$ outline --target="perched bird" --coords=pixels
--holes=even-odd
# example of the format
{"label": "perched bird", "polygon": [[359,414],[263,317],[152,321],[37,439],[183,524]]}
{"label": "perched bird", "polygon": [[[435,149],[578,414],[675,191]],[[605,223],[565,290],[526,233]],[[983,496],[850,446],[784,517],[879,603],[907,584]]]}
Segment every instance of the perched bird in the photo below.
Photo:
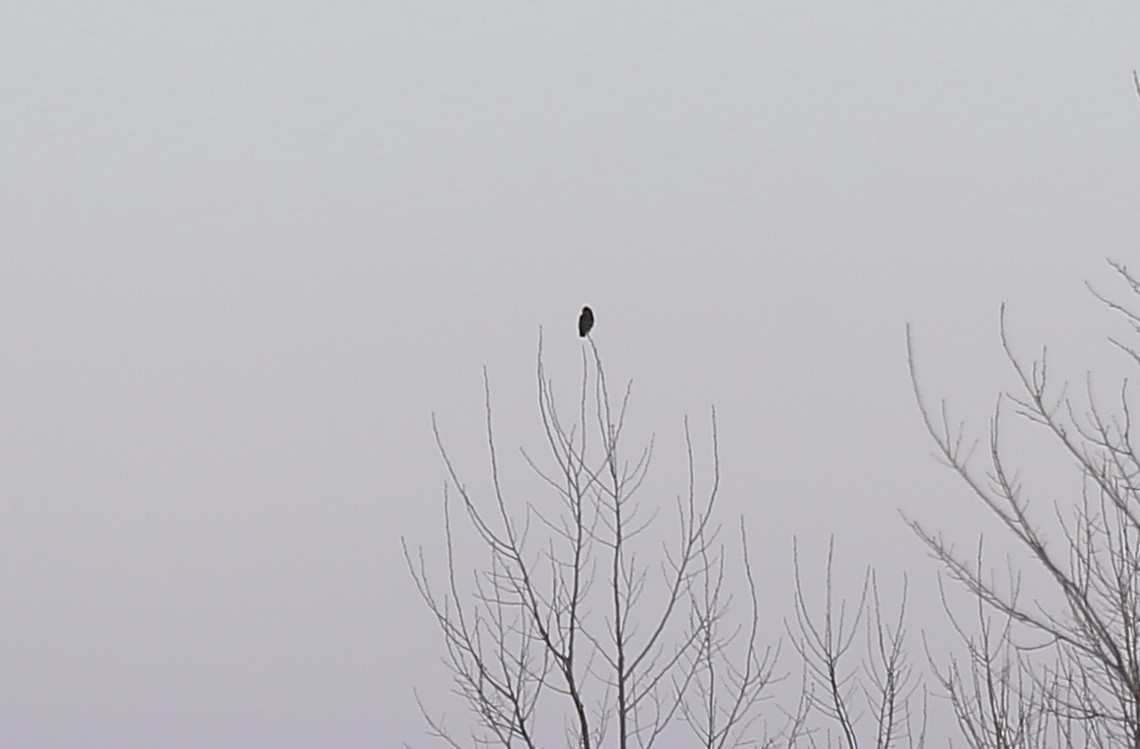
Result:
{"label": "perched bird", "polygon": [[583,306],[578,322],[578,331],[580,337],[585,337],[590,331],[594,324],[594,316],[589,306]]}

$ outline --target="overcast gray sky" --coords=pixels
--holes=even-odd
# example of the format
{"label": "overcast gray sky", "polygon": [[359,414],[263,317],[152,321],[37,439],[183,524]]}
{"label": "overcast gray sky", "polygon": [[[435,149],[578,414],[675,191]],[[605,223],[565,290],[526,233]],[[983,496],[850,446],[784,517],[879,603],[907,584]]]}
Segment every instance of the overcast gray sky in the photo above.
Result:
{"label": "overcast gray sky", "polygon": [[1129,261],[1140,237],[1140,111],[1130,75],[1140,63],[1140,8],[1134,3],[885,2],[561,3],[4,3],[0,21],[0,744],[16,747],[385,747],[423,735],[410,686],[442,699],[438,636],[416,598],[399,554],[400,535],[437,549],[443,470],[430,435],[433,410],[462,469],[481,478],[482,367],[488,367],[504,445],[538,444],[533,365],[541,325],[551,376],[571,390],[581,367],[574,320],[583,303],[596,310],[595,338],[613,380],[634,379],[633,424],[659,435],[664,456],[679,448],[682,415],[701,421],[715,403],[721,426],[724,519],[747,515],[774,618],[790,613],[791,536],[818,551],[832,532],[848,562],[934,570],[896,515],[899,508],[969,538],[979,513],[930,457],[906,377],[903,326],[914,323],[925,382],[976,416],[1009,381],[996,340],[997,305],[1007,300],[1012,330],[1028,352],[1048,340],[1080,370],[1102,355],[1110,318],[1083,290],[1085,279],[1112,288],[1105,256]]}

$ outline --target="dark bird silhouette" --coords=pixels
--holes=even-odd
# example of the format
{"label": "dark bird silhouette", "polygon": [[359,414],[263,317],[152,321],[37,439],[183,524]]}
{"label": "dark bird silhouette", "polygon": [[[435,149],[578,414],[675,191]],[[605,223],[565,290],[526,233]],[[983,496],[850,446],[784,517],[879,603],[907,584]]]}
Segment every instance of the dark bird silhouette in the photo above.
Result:
{"label": "dark bird silhouette", "polygon": [[590,331],[594,324],[594,316],[589,306],[583,306],[578,322],[578,331],[580,337],[585,337]]}

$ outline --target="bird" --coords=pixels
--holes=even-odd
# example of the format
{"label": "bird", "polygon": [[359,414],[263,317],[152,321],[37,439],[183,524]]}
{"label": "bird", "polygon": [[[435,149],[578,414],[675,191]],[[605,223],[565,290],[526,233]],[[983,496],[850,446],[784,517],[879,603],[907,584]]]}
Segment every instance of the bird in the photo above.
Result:
{"label": "bird", "polygon": [[580,337],[585,337],[590,331],[594,324],[594,316],[592,311],[589,306],[583,306],[578,322],[578,331]]}

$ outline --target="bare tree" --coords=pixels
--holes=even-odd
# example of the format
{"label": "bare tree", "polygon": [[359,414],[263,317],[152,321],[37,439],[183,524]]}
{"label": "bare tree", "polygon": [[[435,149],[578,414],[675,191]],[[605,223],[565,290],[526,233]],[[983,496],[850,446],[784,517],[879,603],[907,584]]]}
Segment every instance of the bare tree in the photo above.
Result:
{"label": "bare tree", "polygon": [[[583,352],[581,388],[572,422],[557,408],[553,383],[544,370],[541,333],[537,361],[538,403],[546,454],[541,459],[522,450],[522,457],[547,489],[545,496],[522,499],[508,497],[492,419],[490,387],[484,371],[486,434],[491,482],[489,496],[478,496],[460,478],[433,417],[433,428],[449,479],[444,495],[444,582],[434,582],[422,548],[413,554],[405,541],[405,557],[420,593],[442,633],[455,688],[475,719],[474,727],[452,729],[420,701],[430,734],[451,746],[538,747],[560,735],[559,743],[580,747],[651,747],[659,743],[673,746],[687,732],[686,746],[731,747],[764,743],[757,707],[772,681],[778,649],[761,644],[760,612],[744,526],[741,522],[739,570],[731,570],[714,511],[720,486],[715,410],[711,418],[711,477],[699,482],[692,436],[687,419],[683,429],[688,482],[671,503],[640,496],[653,457],[653,441],[629,454],[622,439],[630,398],[629,385],[617,400],[611,395],[596,345]],[[483,566],[457,556],[454,505],[487,557]]]}
{"label": "bare tree", "polygon": [[800,570],[798,548],[794,555],[795,567],[794,626],[787,622],[786,629],[803,666],[804,678],[799,741],[813,747],[840,747],[855,749],[859,746],[919,748],[925,746],[927,713],[922,680],[909,659],[906,643],[906,581],[904,576],[901,601],[894,617],[885,616],[876,574],[867,570],[857,604],[850,607],[848,599],[836,598],[833,591],[834,538],[828,548],[821,612],[812,610]]}
{"label": "bare tree", "polygon": [[[544,365],[540,335],[537,360],[538,410],[545,444],[542,456],[521,451],[522,461],[544,491],[519,495],[498,453],[489,383],[484,373],[486,434],[490,482],[485,494],[467,488],[432,422],[445,469],[443,574],[433,576],[423,550],[404,549],[412,577],[443,635],[446,663],[474,721],[455,729],[420,701],[430,735],[453,747],[569,745],[579,747],[728,746],[923,748],[927,740],[927,686],[908,652],[905,581],[896,613],[886,613],[875,573],[868,572],[854,605],[832,590],[833,550],[829,548],[822,603],[803,580],[796,553],[794,618],[784,624],[804,677],[794,709],[760,711],[775,684],[779,647],[763,645],[761,609],[744,524],[740,522],[738,556],[723,541],[724,529],[714,518],[720,484],[715,410],[711,415],[708,468],[701,472],[688,420],[683,426],[686,485],[669,503],[645,488],[654,452],[654,440],[630,453],[623,439],[631,390],[612,396],[595,343],[583,350],[581,385],[571,419],[560,409]],[[982,542],[966,554],[913,518],[906,521],[944,568],[938,590],[959,647],[944,653],[924,641],[931,677],[948,702],[961,738],[972,749],[1029,749],[1033,747],[1140,747],[1140,455],[1131,420],[1140,394],[1124,379],[1106,408],[1089,380],[1080,401],[1051,379],[1046,350],[1029,363],[1014,353],[1001,311],[1001,344],[1019,387],[998,398],[983,451],[950,419],[945,401],[934,406],[922,395],[909,330],[908,357],[915,396],[939,456],[990,513],[1021,556],[999,574],[990,568]],[[1081,490],[1073,502],[1040,502],[1014,465],[1011,419],[1045,435],[1080,480]],[[1092,292],[1140,333],[1140,311]],[[486,557],[477,565],[456,538],[467,532]],[[1131,364],[1140,365],[1140,346],[1112,339]],[[1140,282],[1119,264],[1111,265],[1138,300]],[[970,605],[967,614],[951,600],[965,592]]]}
{"label": "bare tree", "polygon": [[[995,518],[1028,562],[1027,567],[998,576],[984,568],[981,547],[974,558],[961,556],[945,538],[913,520],[907,520],[954,581],[964,587],[976,602],[979,630],[967,631],[954,619],[968,655],[942,665],[939,678],[955,708],[960,727],[973,747],[1067,746],[1140,747],[1140,456],[1132,419],[1139,393],[1127,379],[1121,381],[1110,407],[1099,403],[1090,375],[1080,401],[1051,379],[1046,350],[1029,363],[1014,353],[1007,333],[1003,308],[1000,327],[1002,347],[1020,387],[1000,397],[991,419],[984,469],[970,458],[976,444],[965,439],[963,425],[950,422],[945,403],[932,407],[919,388],[909,331],[908,350],[916,398],[939,455]],[[1007,436],[1011,417],[1043,432],[1083,482],[1082,497],[1071,503],[1044,504],[1032,494],[1009,456],[1012,444]],[[1140,313],[1093,290],[1093,294],[1140,332]],[[1140,297],[1140,283],[1122,264],[1110,263],[1134,297]],[[1036,573],[1049,590],[1025,595],[1024,575]],[[1110,339],[1134,364],[1140,364],[1137,345]]]}
{"label": "bare tree", "polygon": [[[973,749],[1054,747],[1073,746],[1075,722],[1048,708],[1051,694],[1064,685],[1050,684],[1044,688],[1041,682],[1033,677],[1032,665],[1019,651],[1012,639],[1015,621],[1008,613],[995,612],[982,596],[973,595],[973,624],[968,624],[948,601],[945,587],[940,579],[940,591],[946,615],[960,641],[962,653],[934,654],[928,644],[927,654],[934,676],[951,706],[959,730],[968,746]],[[984,560],[980,543],[975,569],[984,569]]]}

